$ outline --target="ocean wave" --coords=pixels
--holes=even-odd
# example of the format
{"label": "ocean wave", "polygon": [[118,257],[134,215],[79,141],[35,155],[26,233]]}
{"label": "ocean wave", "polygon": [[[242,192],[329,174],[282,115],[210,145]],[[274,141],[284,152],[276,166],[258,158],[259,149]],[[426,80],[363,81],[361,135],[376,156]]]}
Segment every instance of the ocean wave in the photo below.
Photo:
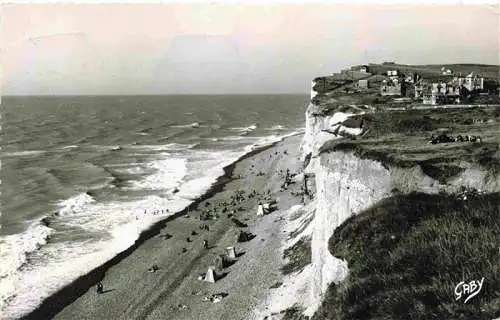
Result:
{"label": "ocean wave", "polygon": [[289,137],[291,137],[302,133],[302,131],[301,130],[297,130],[287,134],[281,135],[272,135],[268,136],[256,137],[256,142],[251,145],[250,145],[245,148],[246,152],[250,152],[258,148],[264,147],[283,140]]}
{"label": "ocean wave", "polygon": [[27,262],[30,254],[38,250],[47,243],[54,230],[44,225],[38,221],[30,223],[32,224],[22,233],[0,237],[0,262],[0,313],[4,310],[11,299],[13,299],[17,292],[19,271]]}
{"label": "ocean wave", "polygon": [[125,147],[128,149],[138,150],[145,151],[179,151],[191,149],[199,145],[199,143],[189,144],[169,143],[171,144],[155,145],[129,145]]}
{"label": "ocean wave", "polygon": [[168,159],[157,160],[141,165],[146,170],[152,170],[154,173],[145,177],[145,178],[138,181],[130,181],[130,187],[126,187],[125,189],[138,190],[153,190],[174,189],[180,184],[187,171],[187,159],[183,158],[166,158]]}
{"label": "ocean wave", "polygon": [[276,131],[280,131],[285,129],[286,128],[282,125],[276,125],[272,126],[273,127],[267,129],[267,130]]}
{"label": "ocean wave", "polygon": [[252,125],[245,127],[235,127],[229,128],[230,130],[240,132],[244,132],[242,133],[254,131],[258,126],[256,124],[252,124]]}
{"label": "ocean wave", "polygon": [[[111,176],[106,178],[104,182],[96,183],[89,187],[89,190],[93,191],[94,190],[99,190],[107,188],[112,188],[116,187],[115,182],[116,178],[115,176],[111,174]],[[108,174],[110,173],[109,170],[105,169],[105,170]]]}
{"label": "ocean wave", "polygon": [[109,151],[118,151],[122,149],[122,147],[118,145],[105,146],[101,145],[93,145],[91,147],[98,151],[104,152]]}
{"label": "ocean wave", "polygon": [[92,196],[87,193],[81,193],[62,201],[58,202],[58,216],[65,216],[83,214],[86,212],[87,206],[96,202]]}
{"label": "ocean wave", "polygon": [[62,147],[62,149],[75,149],[80,147],[77,145],[70,145]]}
{"label": "ocean wave", "polygon": [[4,157],[19,157],[28,156],[39,155],[44,153],[47,151],[41,150],[25,150],[27,151],[8,152],[1,152],[0,154]]}
{"label": "ocean wave", "polygon": [[239,141],[243,140],[248,139],[248,138],[241,136],[227,136],[229,137],[224,137],[220,138],[220,140],[225,141]]}
{"label": "ocean wave", "polygon": [[198,128],[202,125],[198,122],[193,122],[193,123],[181,125],[170,125],[170,127],[175,128]]}

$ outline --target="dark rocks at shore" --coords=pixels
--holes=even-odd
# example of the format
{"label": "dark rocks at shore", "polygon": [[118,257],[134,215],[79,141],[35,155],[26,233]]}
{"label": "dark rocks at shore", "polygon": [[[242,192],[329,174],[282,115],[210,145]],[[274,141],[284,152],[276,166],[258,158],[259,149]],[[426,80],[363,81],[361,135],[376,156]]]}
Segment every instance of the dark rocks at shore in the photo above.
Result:
{"label": "dark rocks at shore", "polygon": [[46,227],[49,227],[51,222],[49,217],[45,217],[41,219],[40,222],[40,223]]}

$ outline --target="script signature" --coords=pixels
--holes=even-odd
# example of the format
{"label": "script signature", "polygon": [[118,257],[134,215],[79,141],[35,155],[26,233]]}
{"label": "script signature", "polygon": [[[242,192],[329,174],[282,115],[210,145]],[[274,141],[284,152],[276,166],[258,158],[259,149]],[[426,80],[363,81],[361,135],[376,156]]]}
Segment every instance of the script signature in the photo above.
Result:
{"label": "script signature", "polygon": [[463,303],[467,303],[471,298],[475,296],[481,291],[484,280],[484,276],[481,280],[473,280],[469,282],[468,283],[463,281],[457,284],[454,291],[456,297],[456,301],[462,298],[462,296],[466,297],[466,298]]}

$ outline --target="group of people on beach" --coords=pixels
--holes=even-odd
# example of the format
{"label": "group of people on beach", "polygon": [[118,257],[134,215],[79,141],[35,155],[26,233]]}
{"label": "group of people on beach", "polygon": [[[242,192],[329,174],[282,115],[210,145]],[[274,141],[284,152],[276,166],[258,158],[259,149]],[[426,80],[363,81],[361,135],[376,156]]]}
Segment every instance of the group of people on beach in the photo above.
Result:
{"label": "group of people on beach", "polygon": [[[200,220],[214,220],[218,218],[223,214],[227,213],[228,218],[232,218],[237,212],[246,210],[242,205],[244,201],[255,198],[259,199],[258,203],[262,205],[263,201],[271,201],[271,190],[269,189],[263,192],[259,192],[254,189],[247,193],[245,190],[236,190],[232,196],[231,194],[229,201],[224,200],[218,203],[213,205],[208,201],[205,202],[205,209],[203,209],[200,215]],[[284,177],[284,182],[282,185],[282,190],[286,190],[289,185],[293,183],[292,179],[295,174],[291,174],[290,169],[287,168]],[[256,235],[242,231],[238,238],[238,242],[247,241],[251,240]],[[97,284],[96,289],[97,294],[105,293],[103,284],[100,280]],[[153,273],[159,270],[158,264],[154,264],[146,271]],[[210,226],[206,223],[202,223],[199,228],[204,231],[210,231]],[[168,209],[154,210],[153,215],[168,213]],[[207,250],[211,248],[207,239],[203,239],[203,248]],[[238,222],[237,226],[241,228],[243,226],[249,226],[239,221]],[[188,242],[192,242],[191,238],[187,236],[186,241]],[[197,235],[196,231],[192,231],[191,236]],[[186,248],[183,248],[182,253],[188,252]],[[169,237],[165,237],[165,239],[172,237],[170,234]],[[283,169],[279,172],[283,174]],[[144,214],[146,214],[147,210],[144,210]]]}
{"label": "group of people on beach", "polygon": [[431,135],[431,138],[429,139],[429,143],[434,144],[442,143],[459,142],[476,142],[480,143],[482,139],[478,136],[472,135],[464,135],[466,136],[459,135],[455,137],[449,136],[447,134],[443,133],[437,136]]}
{"label": "group of people on beach", "polygon": [[[294,182],[292,179],[295,175],[290,173],[290,169],[288,168],[287,167],[286,171],[283,184],[282,183],[280,191],[282,191],[287,190],[288,186]],[[280,170],[280,173],[282,173],[282,170]]]}

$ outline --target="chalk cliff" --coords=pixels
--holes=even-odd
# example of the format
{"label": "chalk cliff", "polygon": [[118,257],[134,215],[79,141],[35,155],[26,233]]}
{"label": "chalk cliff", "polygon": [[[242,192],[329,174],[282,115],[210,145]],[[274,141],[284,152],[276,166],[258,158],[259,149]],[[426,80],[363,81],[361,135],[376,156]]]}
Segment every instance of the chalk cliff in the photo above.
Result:
{"label": "chalk cliff", "polygon": [[304,303],[307,308],[305,314],[311,316],[318,307],[330,283],[342,281],[348,273],[348,266],[346,261],[335,258],[329,253],[328,242],[335,229],[350,217],[366,209],[396,192],[408,193],[412,191],[419,191],[429,193],[436,193],[440,191],[455,192],[462,186],[466,186],[491,192],[500,191],[498,174],[488,174],[479,167],[470,167],[454,178],[442,183],[426,175],[418,165],[408,167],[388,166],[374,160],[358,158],[352,151],[326,151],[320,149],[327,141],[341,138],[341,133],[345,132],[351,135],[361,135],[361,128],[351,128],[341,124],[356,113],[345,112],[346,108],[340,108],[324,113],[322,108],[314,103],[315,91],[311,89],[311,101],[307,107],[305,133],[300,147],[301,155],[305,167],[304,171],[313,184],[315,213],[312,232],[311,253],[310,300]]}

